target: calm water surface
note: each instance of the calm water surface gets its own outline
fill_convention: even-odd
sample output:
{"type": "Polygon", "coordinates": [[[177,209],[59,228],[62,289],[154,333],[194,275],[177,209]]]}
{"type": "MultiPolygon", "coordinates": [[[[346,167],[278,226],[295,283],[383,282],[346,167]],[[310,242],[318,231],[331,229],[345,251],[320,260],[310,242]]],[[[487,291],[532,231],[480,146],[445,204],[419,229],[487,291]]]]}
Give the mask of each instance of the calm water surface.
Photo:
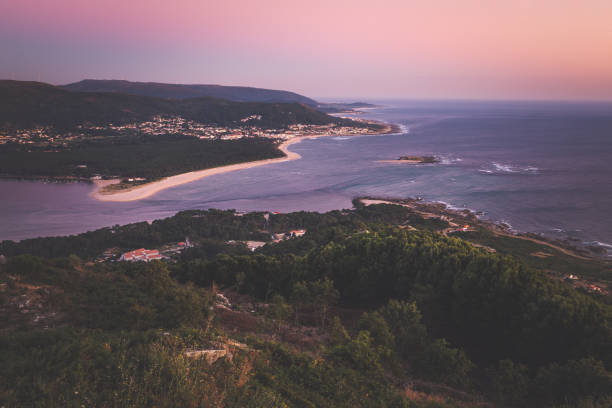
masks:
{"type": "Polygon", "coordinates": [[[103,203],[88,198],[92,185],[10,181],[0,181],[0,239],[21,239],[30,237],[71,234],[106,226],[167,217],[180,210],[210,208],[283,211],[308,210],[323,211],[351,207],[351,198],[360,195],[399,197],[423,196],[426,200],[445,202],[456,207],[483,211],[488,218],[509,223],[517,230],[535,232],[558,238],[571,238],[604,246],[612,244],[612,112],[612,104],[581,103],[421,102],[383,102],[386,107],[369,111],[363,116],[402,125],[403,133],[395,135],[351,137],[330,137],[304,141],[289,148],[302,156],[301,160],[244,170],[211,177],[163,191],[148,199],[129,203],[103,203]],[[380,162],[405,154],[440,156],[442,163],[430,165],[389,164],[380,162]]]}

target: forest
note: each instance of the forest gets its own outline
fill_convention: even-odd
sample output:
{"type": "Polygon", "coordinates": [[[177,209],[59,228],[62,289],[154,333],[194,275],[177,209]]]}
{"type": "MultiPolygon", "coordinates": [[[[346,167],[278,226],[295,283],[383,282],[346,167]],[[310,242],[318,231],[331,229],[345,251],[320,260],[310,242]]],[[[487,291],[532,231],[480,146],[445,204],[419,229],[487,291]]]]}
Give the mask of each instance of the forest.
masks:
{"type": "Polygon", "coordinates": [[[108,138],[101,140],[87,140],[73,144],[68,148],[50,152],[43,148],[30,147],[8,144],[0,145],[0,175],[8,175],[12,177],[87,178],[97,175],[120,177],[138,177],[153,180],[181,173],[232,164],[259,160],[284,156],[274,140],[261,138],[246,138],[235,140],[202,140],[185,136],[176,135],[172,136],[143,136],[108,138]]]}
{"type": "Polygon", "coordinates": [[[486,251],[461,238],[442,236],[443,221],[418,217],[410,208],[383,204],[321,214],[302,212],[288,214],[238,213],[231,211],[183,211],[168,219],[107,228],[74,236],[1,242],[0,299],[1,310],[0,403],[5,406],[37,406],[358,407],[609,407],[612,401],[612,306],[600,298],[551,279],[544,271],[528,265],[510,253],[486,251]],[[196,244],[171,259],[148,263],[94,262],[109,246],[124,250],[142,247],[152,248],[187,237],[196,244]],[[304,236],[273,242],[270,236],[299,228],[307,231],[304,236]],[[254,252],[242,243],[248,240],[269,242],[254,252]],[[225,355],[213,361],[204,357],[213,352],[225,355]]]}
{"type": "Polygon", "coordinates": [[[252,115],[262,115],[261,119],[249,123],[265,128],[283,128],[293,124],[347,124],[358,127],[364,127],[362,123],[330,116],[309,106],[295,102],[287,103],[239,102],[209,97],[197,97],[185,99],[169,99],[157,97],[110,92],[75,92],[51,85],[42,83],[4,80],[0,82],[0,129],[30,128],[38,126],[52,126],[57,132],[73,131],[80,125],[88,124],[99,125],[134,123],[149,120],[155,116],[178,116],[201,123],[223,126],[234,125],[245,117],[252,115]]]}

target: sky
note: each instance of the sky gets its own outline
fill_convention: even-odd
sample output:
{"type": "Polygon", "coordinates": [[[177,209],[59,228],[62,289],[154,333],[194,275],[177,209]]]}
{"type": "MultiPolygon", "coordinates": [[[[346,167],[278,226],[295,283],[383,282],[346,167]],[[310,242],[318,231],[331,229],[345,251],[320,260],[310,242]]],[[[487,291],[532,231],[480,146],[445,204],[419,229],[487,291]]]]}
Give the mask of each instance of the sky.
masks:
{"type": "Polygon", "coordinates": [[[1,0],[0,5],[0,78],[64,84],[87,78],[178,83],[196,83],[250,86],[291,90],[312,97],[324,98],[551,99],[612,100],[612,1],[604,0],[308,0],[1,0]]]}

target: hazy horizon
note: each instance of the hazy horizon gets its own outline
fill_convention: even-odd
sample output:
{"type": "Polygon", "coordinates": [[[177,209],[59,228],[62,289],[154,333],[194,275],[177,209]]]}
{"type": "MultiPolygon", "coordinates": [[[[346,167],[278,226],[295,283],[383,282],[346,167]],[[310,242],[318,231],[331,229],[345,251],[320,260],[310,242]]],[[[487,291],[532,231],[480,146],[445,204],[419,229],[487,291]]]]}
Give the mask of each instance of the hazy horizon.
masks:
{"type": "Polygon", "coordinates": [[[470,0],[458,3],[448,0],[419,4],[390,0],[374,5],[365,1],[308,2],[265,0],[258,2],[236,1],[225,4],[207,1],[94,1],[58,0],[53,2],[30,0],[7,0],[0,4],[0,47],[4,60],[0,68],[0,77],[64,84],[85,79],[120,79],[145,82],[234,85],[287,90],[320,99],[344,98],[369,99],[570,100],[612,100],[612,3],[600,0],[578,2],[567,0],[517,1],[510,4],[470,0]]]}
{"type": "Polygon", "coordinates": [[[54,83],[41,80],[33,79],[1,78],[0,76],[0,81],[5,80],[12,80],[28,82],[38,82],[45,83],[56,86],[63,86],[79,82],[85,80],[112,80],[125,81],[137,83],[158,83],[174,85],[202,85],[246,87],[293,92],[312,99],[318,102],[333,103],[354,102],[365,102],[374,103],[411,101],[418,102],[482,102],[497,103],[512,102],[573,103],[598,103],[605,104],[612,103],[612,97],[608,98],[593,99],[579,98],[561,98],[553,99],[545,97],[537,98],[533,98],[509,97],[505,98],[493,97],[453,97],[435,96],[431,97],[405,96],[397,96],[393,97],[381,95],[378,96],[374,95],[366,96],[354,95],[350,96],[334,95],[325,96],[308,94],[299,92],[292,89],[273,88],[257,86],[257,84],[245,85],[230,83],[225,84],[200,82],[201,83],[182,83],[178,82],[146,81],[135,79],[99,78],[100,79],[88,78],[84,78],[69,82],[54,83]]]}

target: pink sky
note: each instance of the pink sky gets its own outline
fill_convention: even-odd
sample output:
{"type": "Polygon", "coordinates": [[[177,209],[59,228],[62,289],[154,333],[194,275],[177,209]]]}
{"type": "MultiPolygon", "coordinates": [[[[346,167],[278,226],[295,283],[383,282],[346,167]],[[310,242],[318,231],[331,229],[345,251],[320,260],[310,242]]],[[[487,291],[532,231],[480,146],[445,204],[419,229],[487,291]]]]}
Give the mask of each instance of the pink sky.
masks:
{"type": "Polygon", "coordinates": [[[66,83],[86,78],[112,78],[158,82],[232,84],[287,89],[316,97],[460,98],[612,99],[612,0],[513,0],[431,0],[427,1],[395,0],[364,1],[194,0],[3,0],[0,4],[0,77],[66,83]]]}

